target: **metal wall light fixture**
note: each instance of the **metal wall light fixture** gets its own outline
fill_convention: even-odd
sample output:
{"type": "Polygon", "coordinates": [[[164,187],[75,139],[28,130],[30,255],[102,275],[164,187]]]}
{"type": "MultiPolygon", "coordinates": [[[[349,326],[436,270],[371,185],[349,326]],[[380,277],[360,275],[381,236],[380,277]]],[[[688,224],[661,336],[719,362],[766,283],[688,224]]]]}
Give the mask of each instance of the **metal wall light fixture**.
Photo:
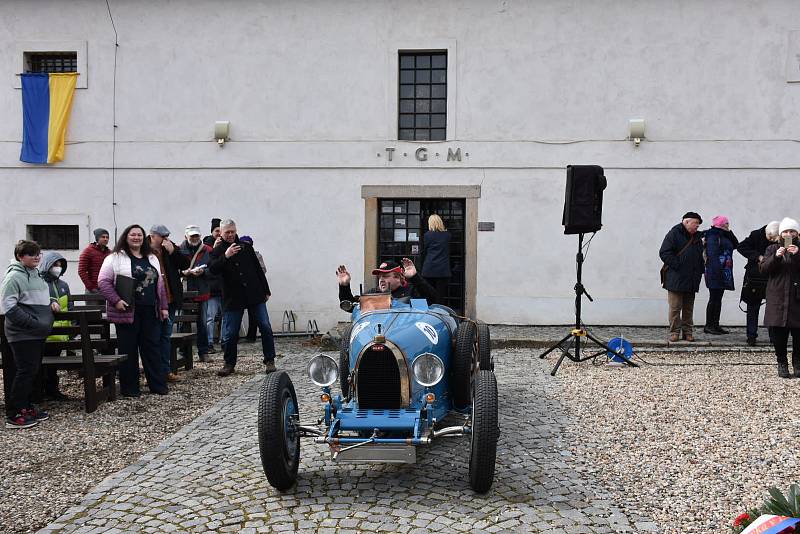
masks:
{"type": "Polygon", "coordinates": [[[214,131],[214,136],[220,148],[223,147],[224,143],[229,139],[230,123],[229,121],[216,121],[214,131]]]}
{"type": "Polygon", "coordinates": [[[641,140],[645,138],[645,119],[629,119],[629,140],[633,141],[635,147],[639,147],[641,140]]]}

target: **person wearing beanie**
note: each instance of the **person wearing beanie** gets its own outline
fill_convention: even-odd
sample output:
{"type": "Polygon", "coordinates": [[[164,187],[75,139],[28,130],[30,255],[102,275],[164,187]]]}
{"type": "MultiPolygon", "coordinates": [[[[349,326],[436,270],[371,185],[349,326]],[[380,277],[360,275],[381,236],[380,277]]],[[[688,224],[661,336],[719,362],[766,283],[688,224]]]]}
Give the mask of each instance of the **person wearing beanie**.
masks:
{"type": "Polygon", "coordinates": [[[764,323],[769,329],[771,339],[775,350],[779,377],[789,378],[787,355],[788,338],[791,333],[793,346],[792,357],[793,377],[800,377],[800,257],[798,251],[800,225],[795,219],[785,218],[779,224],[779,241],[768,247],[759,266],[760,272],[768,276],[766,295],[766,309],[764,323]]]}
{"type": "Polygon", "coordinates": [[[704,270],[703,247],[702,238],[704,233],[697,231],[703,220],[697,212],[687,212],[682,218],[681,222],[672,227],[666,235],[660,248],[659,255],[664,264],[662,268],[662,287],[668,291],[669,323],[669,342],[677,342],[682,338],[687,341],[694,341],[693,332],[693,313],[695,297],[699,289],[704,270]]]}
{"type": "Polygon", "coordinates": [[[739,243],[737,251],[747,259],[740,301],[744,302],[746,307],[747,327],[747,344],[755,347],[758,335],[759,315],[762,303],[766,296],[767,277],[759,272],[759,263],[763,258],[767,248],[771,244],[777,242],[779,234],[779,221],[773,221],[768,224],[750,232],[749,236],[739,243]]]}
{"type": "Polygon", "coordinates": [[[103,228],[97,228],[93,230],[95,241],[87,246],[81,253],[79,257],[78,270],[78,274],[88,293],[98,293],[98,288],[97,282],[100,269],[105,258],[111,252],[108,246],[109,238],[109,231],[103,228]]]}
{"type": "Polygon", "coordinates": [[[725,291],[734,291],[733,260],[733,252],[738,246],[738,240],[730,229],[729,219],[723,215],[718,215],[712,219],[712,227],[705,234],[705,255],[706,259],[705,272],[705,280],[709,293],[709,300],[706,311],[706,323],[703,332],[714,335],[727,334],[730,333],[719,325],[722,306],[722,299],[725,291]]]}

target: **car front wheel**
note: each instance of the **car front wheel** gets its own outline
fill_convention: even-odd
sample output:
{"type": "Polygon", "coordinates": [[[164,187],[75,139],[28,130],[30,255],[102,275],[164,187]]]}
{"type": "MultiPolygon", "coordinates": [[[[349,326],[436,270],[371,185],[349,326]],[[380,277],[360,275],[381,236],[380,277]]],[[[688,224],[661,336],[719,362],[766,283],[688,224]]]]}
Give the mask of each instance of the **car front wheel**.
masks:
{"type": "Polygon", "coordinates": [[[487,493],[493,484],[495,468],[497,441],[499,436],[498,415],[498,398],[496,377],[492,371],[482,370],[477,374],[472,402],[472,424],[470,464],[469,468],[470,486],[477,493],[487,493]]]}
{"type": "Polygon", "coordinates": [[[300,457],[300,438],[298,426],[299,416],[298,404],[294,388],[288,374],[284,371],[267,374],[261,387],[258,412],[258,434],[260,455],[263,468],[269,482],[272,486],[281,491],[288,490],[296,483],[300,457]]]}

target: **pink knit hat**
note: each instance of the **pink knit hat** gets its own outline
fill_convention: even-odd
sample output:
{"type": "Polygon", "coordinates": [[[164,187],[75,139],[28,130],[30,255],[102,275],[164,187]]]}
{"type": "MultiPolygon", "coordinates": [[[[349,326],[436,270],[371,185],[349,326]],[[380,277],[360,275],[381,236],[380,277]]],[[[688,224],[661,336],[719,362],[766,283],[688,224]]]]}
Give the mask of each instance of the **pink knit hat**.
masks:
{"type": "Polygon", "coordinates": [[[712,226],[715,227],[722,227],[727,224],[729,223],[729,218],[723,215],[717,215],[719,216],[715,216],[712,220],[712,226]]]}

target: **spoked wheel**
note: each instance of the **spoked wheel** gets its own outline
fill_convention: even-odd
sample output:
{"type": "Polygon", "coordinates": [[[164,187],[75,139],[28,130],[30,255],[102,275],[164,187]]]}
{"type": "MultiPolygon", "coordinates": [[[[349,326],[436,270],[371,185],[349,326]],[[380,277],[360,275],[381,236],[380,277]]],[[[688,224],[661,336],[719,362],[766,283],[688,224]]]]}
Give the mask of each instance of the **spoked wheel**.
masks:
{"type": "Polygon", "coordinates": [[[476,376],[472,406],[472,424],[470,464],[469,468],[470,486],[476,493],[487,493],[492,486],[495,468],[497,441],[499,436],[498,415],[498,398],[496,377],[492,371],[480,370],[476,376]]]}
{"type": "Polygon", "coordinates": [[[350,338],[352,331],[352,325],[350,325],[342,335],[340,342],[339,365],[340,376],[339,376],[342,395],[345,399],[349,396],[349,380],[350,338]]]}
{"type": "Polygon", "coordinates": [[[493,362],[491,356],[491,344],[490,331],[488,325],[482,321],[477,321],[477,331],[478,359],[481,370],[493,370],[493,362]]]}
{"type": "Polygon", "coordinates": [[[456,343],[452,365],[450,388],[455,407],[459,409],[467,408],[471,401],[471,387],[477,359],[476,325],[470,321],[462,321],[458,326],[456,337],[456,343]]]}
{"type": "Polygon", "coordinates": [[[280,491],[288,490],[296,483],[300,457],[300,435],[297,427],[299,418],[298,404],[294,388],[288,374],[284,371],[268,374],[262,383],[259,400],[258,419],[258,435],[261,460],[264,471],[270,484],[280,491]]]}

